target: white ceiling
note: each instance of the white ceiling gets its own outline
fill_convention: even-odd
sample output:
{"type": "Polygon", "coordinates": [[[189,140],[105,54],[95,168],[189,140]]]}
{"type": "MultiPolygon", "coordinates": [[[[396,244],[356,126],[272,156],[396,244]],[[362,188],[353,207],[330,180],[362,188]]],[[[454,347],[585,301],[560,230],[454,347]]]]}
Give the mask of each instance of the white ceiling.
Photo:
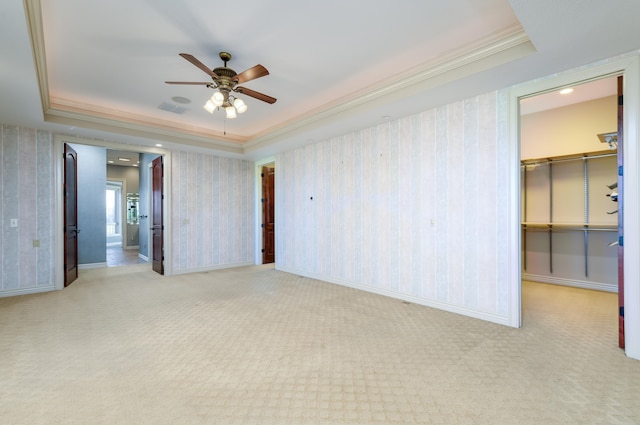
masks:
{"type": "Polygon", "coordinates": [[[526,98],[520,100],[520,113],[524,115],[551,109],[558,108],[597,99],[615,95],[617,94],[617,76],[602,78],[596,80],[561,88],[526,98]],[[571,89],[572,91],[568,93],[562,93],[562,89],[571,89]]]}
{"type": "Polygon", "coordinates": [[[106,149],[106,157],[107,165],[137,167],[139,166],[139,153],[131,151],[125,150],[118,150],[106,149]]]}
{"type": "Polygon", "coordinates": [[[604,59],[640,48],[639,0],[474,0],[369,2],[364,0],[309,2],[290,0],[247,0],[230,5],[208,0],[157,0],[90,2],[83,0],[6,0],[0,6],[0,122],[50,130],[59,133],[146,146],[161,142],[168,148],[212,149],[220,153],[256,159],[277,151],[379,123],[383,116],[396,118],[476,94],[508,86],[604,59]],[[272,105],[244,96],[249,111],[233,120],[225,120],[223,112],[209,114],[201,108],[212,91],[202,86],[166,85],[165,80],[208,81],[208,76],[177,54],[190,53],[212,68],[222,65],[218,52],[229,51],[233,56],[228,66],[239,72],[261,63],[271,74],[242,85],[279,99],[272,105]],[[182,115],[159,109],[161,105],[186,107],[182,115]],[[192,101],[186,105],[171,100],[178,95],[192,101]]]}

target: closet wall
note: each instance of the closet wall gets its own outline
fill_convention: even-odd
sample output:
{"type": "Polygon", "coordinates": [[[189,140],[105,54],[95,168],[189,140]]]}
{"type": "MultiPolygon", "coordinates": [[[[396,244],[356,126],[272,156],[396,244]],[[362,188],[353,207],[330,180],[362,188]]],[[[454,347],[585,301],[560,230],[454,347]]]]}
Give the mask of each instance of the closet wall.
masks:
{"type": "Polygon", "coordinates": [[[521,116],[521,133],[522,231],[523,251],[522,255],[523,279],[617,292],[617,204],[609,195],[614,191],[608,187],[617,181],[617,153],[599,140],[597,134],[615,132],[617,127],[616,95],[569,106],[521,116]]]}

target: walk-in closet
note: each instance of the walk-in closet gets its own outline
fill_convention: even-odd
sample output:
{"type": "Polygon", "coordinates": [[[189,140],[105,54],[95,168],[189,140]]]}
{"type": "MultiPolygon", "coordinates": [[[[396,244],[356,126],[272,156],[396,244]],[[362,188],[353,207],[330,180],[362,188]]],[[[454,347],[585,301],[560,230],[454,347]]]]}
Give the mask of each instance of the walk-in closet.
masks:
{"type": "Polygon", "coordinates": [[[521,186],[522,274],[523,280],[614,292],[618,291],[618,207],[618,145],[617,140],[618,118],[617,78],[613,76],[574,86],[563,94],[559,90],[521,100],[521,186]]]}

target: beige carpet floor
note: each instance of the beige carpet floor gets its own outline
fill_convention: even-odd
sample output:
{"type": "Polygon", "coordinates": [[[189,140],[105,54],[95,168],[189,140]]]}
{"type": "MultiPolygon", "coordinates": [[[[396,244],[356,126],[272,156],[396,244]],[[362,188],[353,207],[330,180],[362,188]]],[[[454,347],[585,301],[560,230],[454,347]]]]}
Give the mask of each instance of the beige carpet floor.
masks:
{"type": "Polygon", "coordinates": [[[155,275],[148,265],[82,271],[80,279],[63,291],[0,299],[0,424],[402,424],[640,424],[640,362],[627,358],[617,346],[616,294],[530,283],[524,283],[524,328],[514,329],[282,272],[263,266],[168,277],[155,275]]]}

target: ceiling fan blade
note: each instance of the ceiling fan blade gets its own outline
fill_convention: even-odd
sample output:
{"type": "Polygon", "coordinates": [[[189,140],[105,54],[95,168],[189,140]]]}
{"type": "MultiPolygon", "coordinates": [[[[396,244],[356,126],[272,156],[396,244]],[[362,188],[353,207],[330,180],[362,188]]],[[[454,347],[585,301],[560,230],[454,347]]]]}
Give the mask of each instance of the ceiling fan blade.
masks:
{"type": "Polygon", "coordinates": [[[248,81],[259,78],[264,76],[269,75],[269,71],[262,65],[258,64],[258,65],[244,71],[237,75],[234,79],[237,78],[238,84],[241,84],[248,81]]]}
{"type": "Polygon", "coordinates": [[[241,93],[246,95],[271,104],[275,103],[277,99],[259,92],[249,89],[242,87],[237,87],[233,90],[236,92],[241,93]]]}
{"type": "Polygon", "coordinates": [[[210,82],[189,82],[171,81],[165,81],[165,83],[170,84],[192,85],[212,85],[212,83],[210,82]]]}
{"type": "Polygon", "coordinates": [[[179,55],[200,69],[213,78],[219,78],[217,74],[214,73],[214,72],[192,55],[185,53],[180,53],[179,55]]]}

